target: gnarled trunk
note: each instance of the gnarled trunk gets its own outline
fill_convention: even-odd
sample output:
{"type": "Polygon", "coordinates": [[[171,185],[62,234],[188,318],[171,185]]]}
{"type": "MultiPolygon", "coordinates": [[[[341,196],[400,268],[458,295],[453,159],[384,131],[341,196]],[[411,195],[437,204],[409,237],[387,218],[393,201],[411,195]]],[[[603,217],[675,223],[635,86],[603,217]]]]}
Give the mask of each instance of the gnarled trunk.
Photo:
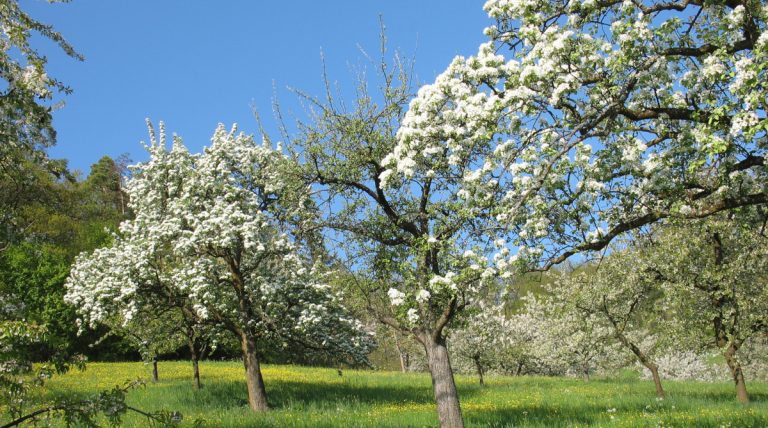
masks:
{"type": "Polygon", "coordinates": [[[437,411],[441,428],[463,428],[464,426],[458,395],[444,337],[436,340],[431,337],[427,337],[424,341],[437,407],[437,411]]]}
{"type": "Polygon", "coordinates": [[[246,374],[246,381],[248,393],[248,400],[250,408],[255,411],[268,411],[268,406],[266,392],[260,368],[260,365],[255,338],[244,332],[241,335],[241,343],[246,374]]]}
{"type": "Polygon", "coordinates": [[[736,393],[738,401],[745,404],[749,403],[749,398],[741,365],[735,355],[738,348],[734,343],[731,343],[724,354],[725,358],[730,370],[735,383],[736,393]]]}

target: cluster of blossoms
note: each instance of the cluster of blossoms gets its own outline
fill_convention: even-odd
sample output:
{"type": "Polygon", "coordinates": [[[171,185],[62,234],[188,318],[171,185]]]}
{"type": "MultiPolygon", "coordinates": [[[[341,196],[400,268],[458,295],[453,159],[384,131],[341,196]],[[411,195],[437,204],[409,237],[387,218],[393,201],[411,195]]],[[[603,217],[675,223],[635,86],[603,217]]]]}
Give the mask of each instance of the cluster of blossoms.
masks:
{"type": "MultiPolygon", "coordinates": [[[[665,379],[705,381],[721,381],[728,378],[727,370],[724,366],[708,364],[707,361],[712,359],[713,355],[700,355],[692,351],[680,351],[659,355],[656,359],[661,377],[665,379]]],[[[641,376],[646,379],[651,378],[647,371],[643,371],[641,376]]]]}
{"type": "Polygon", "coordinates": [[[575,252],[602,248],[626,229],[671,216],[693,217],[765,199],[766,112],[765,80],[768,7],[756,1],[733,8],[725,5],[684,3],[563,1],[527,0],[488,0],[484,8],[497,23],[485,30],[490,40],[482,44],[474,57],[456,57],[434,83],[422,87],[411,103],[397,134],[398,144],[382,161],[381,182],[392,187],[419,176],[453,180],[453,192],[471,209],[482,210],[492,205],[494,218],[508,232],[513,250],[493,258],[501,271],[524,263],[545,264],[560,262],[575,252]]]}

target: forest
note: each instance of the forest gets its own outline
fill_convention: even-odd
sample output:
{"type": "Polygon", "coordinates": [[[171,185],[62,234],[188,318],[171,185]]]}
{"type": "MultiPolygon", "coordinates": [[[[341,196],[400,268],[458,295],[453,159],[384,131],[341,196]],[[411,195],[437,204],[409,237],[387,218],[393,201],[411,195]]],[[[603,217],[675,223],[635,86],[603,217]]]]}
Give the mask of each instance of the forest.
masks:
{"type": "Polygon", "coordinates": [[[48,48],[79,62],[85,59],[55,28],[35,19],[15,0],[0,0],[0,397],[0,427],[29,426],[485,426],[767,426],[768,420],[768,6],[764,0],[705,1],[695,0],[487,0],[482,7],[490,20],[474,56],[456,56],[429,84],[415,84],[412,59],[390,50],[382,23],[379,59],[367,58],[374,72],[347,79],[357,89],[351,100],[324,74],[325,93],[293,92],[306,109],[292,116],[278,99],[270,116],[257,116],[260,131],[253,135],[221,122],[201,151],[159,122],[146,121],[145,160],[103,156],[83,174],[50,154],[58,139],[53,119],[72,88],[48,75],[48,48]]]}

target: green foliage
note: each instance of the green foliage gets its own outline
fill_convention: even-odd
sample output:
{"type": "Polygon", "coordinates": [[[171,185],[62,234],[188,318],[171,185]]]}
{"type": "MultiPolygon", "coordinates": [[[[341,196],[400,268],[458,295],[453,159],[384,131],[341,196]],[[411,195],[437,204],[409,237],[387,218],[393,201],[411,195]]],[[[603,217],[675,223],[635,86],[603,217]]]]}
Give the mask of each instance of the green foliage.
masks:
{"type": "Polygon", "coordinates": [[[58,247],[47,245],[35,245],[28,243],[22,243],[8,249],[0,259],[0,294],[13,297],[21,306],[19,315],[27,322],[46,326],[46,333],[44,343],[40,343],[35,354],[39,360],[58,352],[67,352],[70,344],[76,341],[75,313],[73,308],[63,302],[63,284],[69,271],[69,261],[58,247]]]}

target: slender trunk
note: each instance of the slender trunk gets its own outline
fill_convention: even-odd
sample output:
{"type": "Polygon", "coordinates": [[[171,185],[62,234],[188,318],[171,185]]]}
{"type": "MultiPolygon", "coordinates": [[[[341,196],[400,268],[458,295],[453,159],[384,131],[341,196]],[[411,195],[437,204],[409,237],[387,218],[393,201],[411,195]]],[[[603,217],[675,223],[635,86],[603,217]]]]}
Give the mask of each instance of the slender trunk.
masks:
{"type": "Polygon", "coordinates": [[[400,352],[399,356],[401,368],[401,372],[404,373],[406,373],[407,369],[405,361],[405,356],[401,353],[400,352]]]}
{"type": "Polygon", "coordinates": [[[407,372],[408,366],[408,355],[406,351],[401,347],[399,342],[395,336],[395,344],[399,357],[400,364],[401,366],[401,370],[403,373],[407,372]]]}
{"type": "Polygon", "coordinates": [[[266,392],[260,368],[260,365],[255,338],[245,333],[241,333],[241,343],[246,374],[246,381],[248,393],[248,400],[250,408],[254,411],[268,411],[268,406],[266,392]]]}
{"type": "Polygon", "coordinates": [[[587,382],[590,380],[590,369],[588,363],[584,363],[583,366],[583,379],[586,383],[587,382]]]}
{"type": "Polygon", "coordinates": [[[518,365],[516,372],[516,376],[520,376],[522,372],[523,367],[523,363],[521,362],[519,362],[518,365]]]}
{"type": "Polygon", "coordinates": [[[197,358],[198,357],[193,357],[192,360],[193,369],[194,383],[194,387],[195,389],[199,389],[202,387],[200,377],[199,366],[199,362],[197,358]]]}
{"type": "Polygon", "coordinates": [[[194,339],[190,338],[188,341],[188,345],[190,352],[193,369],[194,389],[200,389],[201,385],[199,369],[199,361],[200,357],[194,339]]]}
{"type": "Polygon", "coordinates": [[[437,411],[441,428],[463,428],[464,425],[458,395],[456,388],[448,353],[444,338],[435,340],[431,337],[426,337],[423,343],[427,354],[429,368],[432,380],[433,389],[437,405],[437,411]]]}
{"type": "MultiPolygon", "coordinates": [[[[718,315],[714,317],[713,322],[716,344],[722,348],[728,345],[724,354],[727,364],[728,365],[735,383],[736,393],[738,401],[745,404],[749,403],[749,398],[741,365],[736,356],[736,353],[743,342],[733,338],[738,321],[739,308],[735,299],[735,289],[732,294],[722,289],[717,290],[721,292],[712,298],[714,305],[719,311],[718,315]],[[732,307],[733,313],[728,319],[724,314],[724,308],[732,307]]],[[[722,242],[719,233],[714,233],[712,237],[715,260],[716,265],[722,265],[724,258],[724,251],[722,242]]]]}
{"type": "Polygon", "coordinates": [[[630,349],[643,366],[644,366],[651,372],[656,390],[657,397],[661,399],[666,399],[665,391],[663,389],[658,371],[658,366],[636,345],[623,334],[617,331],[616,335],[622,344],[630,349]]]}
{"type": "Polygon", "coordinates": [[[742,368],[738,360],[735,355],[738,348],[734,343],[731,343],[724,354],[725,358],[730,370],[735,383],[736,393],[738,401],[745,404],[749,403],[749,398],[744,377],[742,368]]]}
{"type": "Polygon", "coordinates": [[[654,383],[656,389],[657,397],[661,399],[665,399],[666,397],[665,392],[662,386],[660,376],[658,372],[658,367],[655,363],[651,363],[646,366],[651,372],[654,383]]]}
{"type": "Polygon", "coordinates": [[[479,378],[479,383],[480,385],[484,385],[483,367],[482,366],[479,357],[474,357],[473,359],[475,363],[477,371],[479,378]]]}
{"type": "Polygon", "coordinates": [[[152,382],[158,382],[159,378],[158,371],[158,360],[156,356],[154,356],[152,362],[153,366],[152,375],[152,382]]]}
{"type": "Polygon", "coordinates": [[[119,191],[118,190],[120,205],[121,214],[124,218],[125,216],[125,203],[123,191],[122,186],[120,186],[119,191]]]}

